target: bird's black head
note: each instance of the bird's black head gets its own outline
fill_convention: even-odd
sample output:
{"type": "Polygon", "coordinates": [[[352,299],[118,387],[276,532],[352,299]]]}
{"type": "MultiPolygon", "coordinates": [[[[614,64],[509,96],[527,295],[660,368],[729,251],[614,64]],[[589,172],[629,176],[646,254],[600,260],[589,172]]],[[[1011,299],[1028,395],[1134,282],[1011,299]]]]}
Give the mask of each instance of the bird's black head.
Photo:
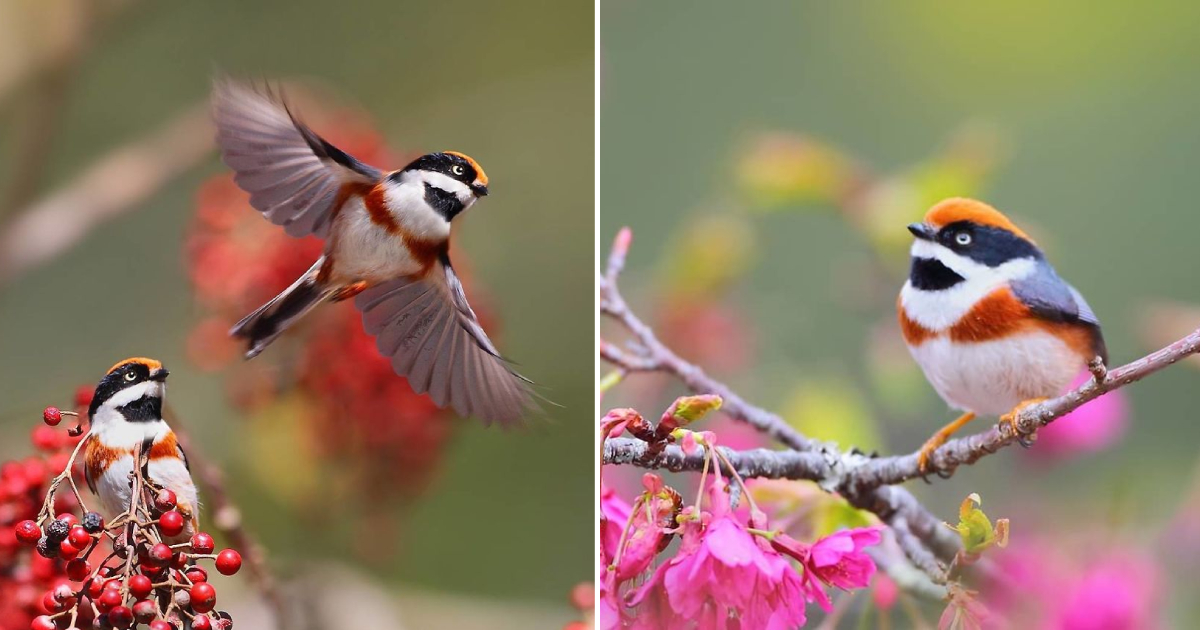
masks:
{"type": "Polygon", "coordinates": [[[982,224],[967,220],[961,220],[937,228],[926,223],[915,223],[908,226],[909,231],[919,239],[937,243],[955,253],[990,267],[996,267],[1008,261],[1023,258],[1041,259],[1042,252],[1028,239],[1011,231],[998,226],[982,224]]]}
{"type": "Polygon", "coordinates": [[[446,151],[423,155],[409,164],[397,174],[413,170],[421,170],[440,173],[466,185],[476,197],[486,196],[488,192],[488,178],[480,165],[472,158],[464,154],[453,151],[446,151]]]}
{"type": "Polygon", "coordinates": [[[138,357],[124,360],[114,365],[98,384],[89,408],[89,416],[95,419],[99,408],[106,406],[113,406],[121,411],[130,421],[145,420],[156,420],[161,418],[161,407],[164,388],[163,384],[170,372],[157,360],[138,357]]]}

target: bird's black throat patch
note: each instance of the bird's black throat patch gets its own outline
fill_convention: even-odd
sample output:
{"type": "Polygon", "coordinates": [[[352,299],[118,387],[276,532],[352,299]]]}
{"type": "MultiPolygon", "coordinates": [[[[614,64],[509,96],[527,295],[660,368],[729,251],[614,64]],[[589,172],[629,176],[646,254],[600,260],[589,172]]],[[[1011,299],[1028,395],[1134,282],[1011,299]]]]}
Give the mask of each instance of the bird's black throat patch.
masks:
{"type": "Polygon", "coordinates": [[[162,398],[160,397],[147,395],[124,405],[117,409],[125,418],[128,422],[153,422],[162,419],[162,398]]]}
{"type": "Polygon", "coordinates": [[[914,289],[925,291],[937,291],[950,288],[965,280],[962,276],[950,269],[937,259],[929,258],[913,257],[912,261],[909,279],[914,289]]]}
{"type": "Polygon", "coordinates": [[[425,201],[448,222],[464,209],[464,206],[455,194],[425,182],[425,201]]]}

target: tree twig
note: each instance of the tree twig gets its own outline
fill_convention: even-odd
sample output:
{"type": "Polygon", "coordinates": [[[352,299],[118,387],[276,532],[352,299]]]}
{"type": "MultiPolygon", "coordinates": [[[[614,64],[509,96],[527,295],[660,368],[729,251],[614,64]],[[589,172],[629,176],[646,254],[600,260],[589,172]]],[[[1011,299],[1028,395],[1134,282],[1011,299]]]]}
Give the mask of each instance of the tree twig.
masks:
{"type": "Polygon", "coordinates": [[[285,622],[286,607],[273,573],[270,569],[264,549],[253,535],[245,529],[239,509],[229,497],[220,468],[208,459],[202,450],[189,439],[179,415],[167,405],[164,409],[164,418],[173,429],[187,455],[191,469],[204,490],[204,495],[211,507],[212,521],[217,530],[227,537],[234,547],[241,550],[245,564],[249,570],[251,580],[273,610],[279,627],[289,627],[285,622]]]}
{"type": "Polygon", "coordinates": [[[638,361],[620,361],[631,356],[610,343],[601,342],[601,353],[605,359],[629,371],[660,371],[674,375],[696,393],[717,394],[723,398],[722,410],[733,418],[747,423],[804,456],[792,461],[813,478],[812,471],[820,470],[815,458],[823,460],[826,472],[816,481],[826,490],[840,492],[853,506],[873,512],[889,525],[902,519],[912,537],[897,540],[913,563],[922,562],[931,552],[944,562],[949,562],[960,549],[958,538],[941,525],[940,519],[923,507],[912,494],[901,488],[887,486],[864,488],[843,483],[845,472],[868,457],[858,453],[843,453],[835,447],[806,437],[791,427],[779,416],[749,403],[726,385],[708,376],[698,367],[682,359],[658,340],[651,329],[631,311],[618,290],[616,281],[632,241],[627,227],[618,234],[604,276],[600,279],[601,313],[619,322],[636,340],[638,361]]]}
{"type": "MultiPolygon", "coordinates": [[[[897,542],[914,564],[938,580],[938,560],[947,563],[958,553],[959,541],[907,491],[895,485],[922,476],[917,453],[886,457],[871,457],[855,452],[841,452],[836,446],[809,439],[787,425],[781,417],[749,404],[724,384],[709,377],[698,367],[682,359],[659,341],[651,328],[632,313],[615,285],[630,243],[629,233],[623,230],[616,240],[605,275],[601,280],[601,312],[627,328],[636,342],[629,350],[601,341],[600,357],[627,372],[659,371],[675,376],[696,393],[714,393],[724,398],[723,411],[773,437],[791,450],[723,451],[742,476],[810,480],[846,498],[852,505],[875,513],[895,530],[897,542]]],[[[1038,430],[1099,396],[1133,383],[1200,351],[1200,328],[1168,346],[1128,364],[1110,370],[1097,360],[1088,365],[1094,379],[1063,396],[1023,408],[1014,421],[1015,433],[994,427],[975,435],[949,441],[933,453],[927,472],[948,478],[960,465],[971,464],[1019,440],[1033,437],[1038,430]]],[[[686,455],[677,447],[653,449],[635,439],[610,438],[604,446],[604,461],[671,470],[700,470],[704,458],[686,455]]]]}
{"type": "Polygon", "coordinates": [[[10,282],[27,270],[52,259],[80,241],[96,226],[135,207],[171,180],[206,157],[214,144],[207,106],[197,106],[181,114],[147,136],[115,150],[99,160],[70,183],[14,216],[0,235],[0,285],[10,282]]]}

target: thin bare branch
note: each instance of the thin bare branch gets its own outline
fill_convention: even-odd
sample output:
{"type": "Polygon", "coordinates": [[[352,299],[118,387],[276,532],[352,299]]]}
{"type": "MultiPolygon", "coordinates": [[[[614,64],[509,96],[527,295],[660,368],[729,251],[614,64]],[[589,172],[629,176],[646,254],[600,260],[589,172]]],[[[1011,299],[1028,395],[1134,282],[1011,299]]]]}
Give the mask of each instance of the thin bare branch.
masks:
{"type": "Polygon", "coordinates": [[[96,226],[136,207],[168,182],[208,156],[213,146],[213,134],[206,106],[197,106],[181,114],[147,136],[119,148],[102,158],[69,184],[15,215],[0,235],[0,285],[11,281],[26,271],[52,259],[79,242],[96,226]]]}
{"type": "MultiPolygon", "coordinates": [[[[801,478],[813,479],[826,490],[840,492],[853,506],[873,512],[889,525],[901,519],[913,536],[897,540],[910,559],[923,565],[930,552],[947,564],[960,549],[958,538],[942,526],[942,521],[926,509],[906,490],[889,486],[869,488],[844,483],[846,471],[871,459],[861,454],[842,452],[832,445],[813,440],[796,431],[779,416],[749,403],[725,384],[710,377],[697,366],[682,359],[658,340],[652,329],[631,311],[618,290],[616,282],[629,246],[630,236],[624,229],[618,236],[607,267],[609,272],[600,282],[601,312],[618,322],[631,333],[637,346],[627,352],[605,343],[601,344],[602,356],[626,371],[658,370],[673,375],[696,393],[717,394],[723,398],[722,411],[770,436],[804,457],[790,460],[785,463],[806,462],[795,469],[806,473],[801,478]],[[826,473],[816,480],[813,471],[820,470],[815,458],[823,460],[826,473]]],[[[772,465],[783,466],[786,460],[775,460],[759,469],[766,472],[772,465]]]]}

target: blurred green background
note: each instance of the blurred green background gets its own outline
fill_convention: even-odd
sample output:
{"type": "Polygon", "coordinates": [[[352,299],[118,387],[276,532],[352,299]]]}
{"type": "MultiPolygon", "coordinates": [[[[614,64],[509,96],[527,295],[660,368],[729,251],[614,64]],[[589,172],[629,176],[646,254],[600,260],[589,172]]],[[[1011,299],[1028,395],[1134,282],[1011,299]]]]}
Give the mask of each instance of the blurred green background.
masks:
{"type": "MultiPolygon", "coordinates": [[[[43,67],[64,27],[84,9],[106,16],[73,69],[39,194],[68,182],[93,160],[206,99],[214,70],[254,78],[287,78],[314,83],[367,110],[391,147],[402,153],[461,148],[486,166],[494,191],[455,234],[477,285],[485,289],[503,329],[498,343],[560,408],[527,430],[505,431],[462,422],[433,484],[402,529],[399,556],[371,568],[382,577],[419,588],[508,600],[530,600],[564,620],[573,617],[566,600],[571,586],[592,576],[592,465],[580,454],[591,449],[593,350],[593,5],[589,2],[430,3],[281,1],[180,3],[114,2],[40,3],[2,0],[0,86],[0,171],[8,176],[28,155],[18,155],[18,139],[30,113],[31,70],[43,67]]],[[[214,154],[131,211],[91,232],[78,247],[0,288],[0,457],[24,453],[39,411],[46,404],[67,405],[76,385],[95,382],[114,361],[133,354],[161,358],[172,370],[171,404],[190,420],[196,438],[210,454],[227,459],[229,483],[249,523],[284,567],[300,559],[347,558],[355,542],[343,531],[310,531],[251,483],[239,483],[239,421],[225,404],[219,374],[203,374],[186,363],[183,340],[197,313],[184,272],[181,244],[198,183],[223,169],[214,154]]]]}
{"type": "MultiPolygon", "coordinates": [[[[749,399],[829,436],[847,435],[836,423],[844,417],[867,415],[877,421],[866,441],[886,453],[910,452],[953,415],[920,377],[907,395],[894,396],[872,370],[876,328],[894,320],[894,300],[906,273],[905,225],[939,197],[965,193],[987,200],[1033,232],[1060,273],[1083,292],[1103,322],[1113,365],[1125,363],[1168,341],[1145,320],[1150,304],[1200,302],[1196,273],[1200,260],[1200,215],[1195,192],[1200,163],[1200,86],[1192,78],[1200,53],[1194,30],[1200,6],[1183,2],[1157,3],[1153,8],[1117,3],[1005,3],[1003,7],[947,1],[919,3],[728,2],[656,3],[610,0],[602,3],[601,96],[601,243],[605,248],[621,225],[634,228],[634,242],[622,286],[636,309],[649,318],[680,268],[703,263],[743,268],[720,298],[747,316],[753,355],[750,365],[708,367],[749,399]],[[875,248],[827,203],[787,203],[764,210],[738,180],[748,150],[762,134],[799,134],[818,139],[902,188],[916,182],[937,196],[905,198],[890,228],[903,245],[875,248]],[[929,158],[965,142],[995,157],[987,175],[933,173],[929,158]],[[859,393],[858,408],[806,422],[804,412],[828,408],[804,393],[833,391],[830,381],[859,393]],[[872,277],[876,255],[883,257],[883,278],[872,277]],[[679,247],[680,234],[691,230],[693,247],[679,247]]],[[[959,471],[953,480],[908,486],[947,521],[967,492],[981,492],[992,515],[1018,511],[1031,487],[1081,518],[1103,518],[1123,524],[1160,522],[1177,511],[1197,458],[1197,371],[1170,369],[1128,389],[1134,410],[1125,440],[1113,449],[1046,468],[1014,448],[959,471]]],[[[606,408],[636,402],[649,414],[666,406],[670,397],[641,398],[620,385],[604,399],[606,408]]]]}

